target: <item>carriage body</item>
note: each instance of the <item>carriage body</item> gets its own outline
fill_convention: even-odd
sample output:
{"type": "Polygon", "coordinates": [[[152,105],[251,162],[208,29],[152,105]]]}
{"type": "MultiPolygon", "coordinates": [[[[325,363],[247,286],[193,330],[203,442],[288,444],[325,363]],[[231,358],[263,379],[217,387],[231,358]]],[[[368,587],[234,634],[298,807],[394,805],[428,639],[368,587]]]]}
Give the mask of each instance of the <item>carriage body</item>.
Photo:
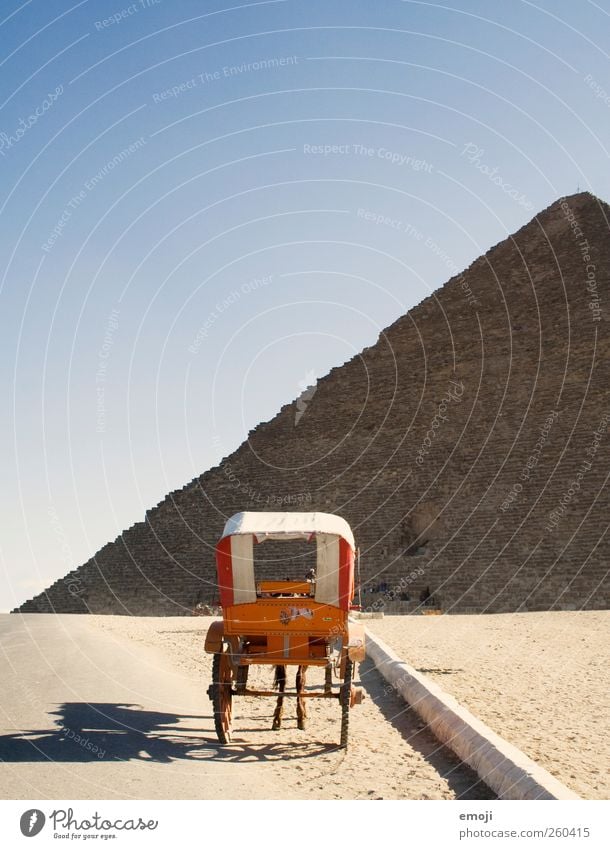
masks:
{"type": "MultiPolygon", "coordinates": [[[[296,513],[244,512],[229,518],[216,549],[218,585],[223,617],[211,625],[206,638],[206,651],[214,654],[217,674],[210,690],[211,697],[219,700],[222,686],[226,694],[230,682],[230,695],[276,695],[265,691],[247,689],[247,667],[253,664],[280,667],[299,666],[299,674],[309,666],[323,667],[327,670],[324,692],[310,693],[303,689],[295,694],[300,700],[309,697],[334,698],[349,702],[348,708],[360,702],[361,692],[351,682],[353,664],[364,659],[364,629],[357,623],[350,622],[349,613],[354,597],[355,542],[349,524],[340,517],[322,512],[296,513]],[[254,548],[270,540],[303,540],[315,547],[316,560],[315,573],[301,579],[256,579],[254,548]],[[338,691],[332,690],[332,674],[343,683],[338,691]]],[[[347,720],[342,739],[347,740],[347,720]]]]}

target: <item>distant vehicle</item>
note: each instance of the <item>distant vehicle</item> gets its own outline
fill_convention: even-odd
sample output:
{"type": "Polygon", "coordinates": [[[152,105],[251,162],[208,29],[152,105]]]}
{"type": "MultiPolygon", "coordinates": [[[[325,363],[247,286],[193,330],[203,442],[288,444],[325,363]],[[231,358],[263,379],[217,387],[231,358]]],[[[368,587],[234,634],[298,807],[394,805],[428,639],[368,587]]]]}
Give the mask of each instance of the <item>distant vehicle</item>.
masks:
{"type": "MultiPolygon", "coordinates": [[[[215,726],[220,744],[231,742],[233,699],[240,696],[274,697],[277,701],[272,728],[281,728],[284,697],[296,697],[298,728],[305,728],[306,698],[338,699],[341,710],[340,747],[347,747],[350,708],[362,701],[363,691],[352,683],[355,664],[365,659],[364,626],[348,621],[354,595],[355,541],[348,523],[339,516],[318,512],[243,512],[234,515],[227,522],[216,549],[218,583],[223,618],[212,623],[205,639],[205,650],[213,655],[212,683],[207,692],[213,703],[215,726]],[[316,547],[316,567],[302,580],[255,580],[254,547],[268,540],[305,540],[316,547]],[[249,689],[247,685],[249,667],[253,664],[275,666],[275,690],[249,689]],[[325,668],[325,689],[313,692],[306,689],[306,672],[311,665],[325,668]],[[286,691],[286,666],[297,666],[296,691],[286,691]],[[333,674],[340,683],[333,687],[333,674]]],[[[279,566],[279,574],[285,574],[284,566],[279,566]]]]}

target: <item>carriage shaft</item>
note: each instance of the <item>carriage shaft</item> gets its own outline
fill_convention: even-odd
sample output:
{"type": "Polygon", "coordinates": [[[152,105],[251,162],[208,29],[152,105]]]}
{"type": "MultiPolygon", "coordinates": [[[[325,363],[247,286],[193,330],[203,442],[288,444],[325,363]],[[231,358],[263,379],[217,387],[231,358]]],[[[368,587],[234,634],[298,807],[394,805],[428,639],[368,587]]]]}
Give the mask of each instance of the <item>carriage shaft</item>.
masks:
{"type": "Polygon", "coordinates": [[[322,691],[316,692],[305,691],[301,692],[289,692],[287,691],[281,692],[277,690],[257,690],[245,689],[238,691],[233,690],[233,696],[255,696],[272,697],[276,698],[281,697],[306,698],[340,698],[340,692],[335,692],[327,693],[322,691]]]}

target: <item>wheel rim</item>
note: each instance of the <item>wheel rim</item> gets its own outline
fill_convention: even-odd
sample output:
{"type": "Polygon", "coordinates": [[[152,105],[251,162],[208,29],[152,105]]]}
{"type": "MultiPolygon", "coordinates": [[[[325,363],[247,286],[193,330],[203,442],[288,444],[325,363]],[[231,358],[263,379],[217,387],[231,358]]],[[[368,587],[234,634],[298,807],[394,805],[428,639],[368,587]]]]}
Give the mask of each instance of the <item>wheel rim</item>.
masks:
{"type": "Polygon", "coordinates": [[[227,743],[231,741],[232,716],[232,699],[233,671],[228,653],[225,652],[214,654],[213,670],[214,718],[217,735],[221,743],[227,743]]]}
{"type": "Polygon", "coordinates": [[[341,719],[341,725],[340,748],[346,748],[348,744],[349,716],[351,697],[351,690],[353,670],[353,662],[347,657],[346,662],[344,681],[341,688],[340,698],[341,710],[342,714],[341,719]]]}

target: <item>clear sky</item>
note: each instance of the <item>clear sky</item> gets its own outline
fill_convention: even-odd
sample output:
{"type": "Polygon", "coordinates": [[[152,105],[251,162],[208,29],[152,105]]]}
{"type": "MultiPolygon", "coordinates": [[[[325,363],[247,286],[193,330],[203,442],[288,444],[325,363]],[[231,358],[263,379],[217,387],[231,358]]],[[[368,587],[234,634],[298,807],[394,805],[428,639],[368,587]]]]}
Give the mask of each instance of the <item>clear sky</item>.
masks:
{"type": "Polygon", "coordinates": [[[278,0],[247,3],[186,0],[4,0],[0,5],[0,319],[2,327],[0,446],[0,611],[12,608],[91,556],[101,545],[144,516],[144,511],[231,452],[257,423],[270,418],[318,377],[377,340],[379,331],[558,197],[585,189],[610,200],[610,0],[400,2],[395,0],[278,0]]]}

